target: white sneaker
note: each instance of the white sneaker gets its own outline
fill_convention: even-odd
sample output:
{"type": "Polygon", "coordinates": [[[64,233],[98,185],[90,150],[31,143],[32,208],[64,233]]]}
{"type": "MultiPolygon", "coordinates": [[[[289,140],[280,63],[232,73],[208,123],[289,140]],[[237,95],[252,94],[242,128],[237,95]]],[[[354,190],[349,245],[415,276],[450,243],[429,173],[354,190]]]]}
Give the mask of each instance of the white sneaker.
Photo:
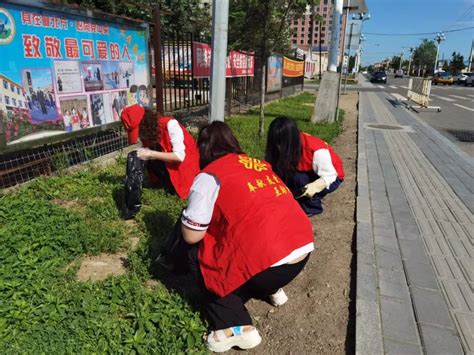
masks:
{"type": "Polygon", "coordinates": [[[230,328],[232,331],[233,335],[228,338],[223,330],[219,330],[210,332],[207,338],[207,346],[210,351],[217,352],[224,352],[231,349],[232,347],[236,346],[242,349],[250,349],[255,347],[260,344],[261,340],[262,340],[256,328],[252,327],[252,329],[247,331],[243,331],[243,326],[235,326],[230,328]]]}
{"type": "Polygon", "coordinates": [[[270,301],[273,306],[277,307],[281,306],[287,302],[288,301],[288,297],[287,296],[282,288],[280,288],[277,292],[269,296],[270,301]]]}

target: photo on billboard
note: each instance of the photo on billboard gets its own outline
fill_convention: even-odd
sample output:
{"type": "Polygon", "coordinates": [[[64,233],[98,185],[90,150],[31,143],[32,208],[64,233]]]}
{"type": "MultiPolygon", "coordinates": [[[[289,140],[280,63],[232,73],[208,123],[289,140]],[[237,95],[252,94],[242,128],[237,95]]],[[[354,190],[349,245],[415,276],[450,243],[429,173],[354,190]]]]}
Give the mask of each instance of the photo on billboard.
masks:
{"type": "Polygon", "coordinates": [[[103,68],[103,74],[104,78],[105,90],[111,90],[120,88],[120,82],[122,78],[120,77],[119,64],[118,62],[112,62],[108,61],[110,62],[103,62],[102,66],[103,68]]]}
{"type": "Polygon", "coordinates": [[[89,115],[87,107],[87,96],[76,96],[62,97],[58,100],[60,100],[61,113],[63,118],[64,126],[65,130],[69,132],[87,128],[90,126],[89,115]]]}
{"type": "Polygon", "coordinates": [[[134,64],[130,62],[120,62],[119,65],[119,88],[129,88],[133,85],[135,84],[134,64]]]}
{"type": "Polygon", "coordinates": [[[103,75],[102,67],[101,62],[91,61],[83,61],[81,64],[82,70],[82,74],[85,90],[86,91],[99,91],[104,90],[103,75]]]}
{"type": "Polygon", "coordinates": [[[127,91],[123,90],[124,91],[116,91],[111,93],[111,100],[113,121],[119,121],[123,109],[127,106],[128,106],[128,95],[127,91]]]}
{"type": "MultiPolygon", "coordinates": [[[[53,85],[53,78],[51,69],[46,68],[23,69],[23,86],[22,88],[25,92],[25,98],[28,106],[30,119],[33,124],[57,122],[61,119],[56,104],[56,100],[53,85]]],[[[15,91],[11,85],[10,89],[15,95],[15,91]]],[[[19,87],[16,88],[16,93],[19,94],[19,87]]],[[[18,105],[18,99],[13,98],[12,101],[15,100],[18,105]]]]}
{"type": "Polygon", "coordinates": [[[63,61],[56,60],[54,63],[54,68],[56,88],[58,95],[65,94],[74,93],[78,93],[82,92],[82,84],[80,70],[78,61],[63,61]]]}
{"type": "Polygon", "coordinates": [[[268,58],[267,69],[267,92],[273,92],[281,90],[282,86],[282,81],[283,59],[281,56],[273,55],[268,58]]]}
{"type": "Polygon", "coordinates": [[[109,94],[90,94],[90,103],[92,122],[93,126],[96,126],[104,124],[113,122],[111,111],[111,107],[109,94]]]}

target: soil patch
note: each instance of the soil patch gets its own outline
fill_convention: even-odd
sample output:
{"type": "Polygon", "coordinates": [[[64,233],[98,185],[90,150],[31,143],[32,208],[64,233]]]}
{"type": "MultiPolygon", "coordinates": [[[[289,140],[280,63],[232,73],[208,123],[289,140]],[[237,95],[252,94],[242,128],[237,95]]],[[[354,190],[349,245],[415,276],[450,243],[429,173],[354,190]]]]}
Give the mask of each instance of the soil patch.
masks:
{"type": "MultiPolygon", "coordinates": [[[[343,160],[346,176],[345,180],[340,189],[324,198],[324,213],[312,218],[317,250],[313,253],[305,269],[296,280],[284,289],[290,300],[283,306],[277,309],[263,302],[255,300],[250,301],[247,306],[263,339],[262,343],[249,353],[254,354],[335,354],[354,353],[354,311],[350,302],[355,283],[351,285],[352,276],[355,272],[352,249],[355,224],[354,218],[355,210],[356,166],[357,150],[356,140],[357,136],[357,114],[358,92],[351,92],[341,97],[341,108],[346,112],[343,133],[334,140],[333,147],[343,160]]],[[[232,351],[229,353],[240,354],[242,351],[232,351]]]]}
{"type": "Polygon", "coordinates": [[[112,275],[118,276],[119,275],[123,275],[127,272],[125,266],[127,259],[126,253],[108,254],[103,253],[95,256],[88,256],[83,258],[79,269],[77,273],[77,279],[80,281],[101,281],[112,275]]]}

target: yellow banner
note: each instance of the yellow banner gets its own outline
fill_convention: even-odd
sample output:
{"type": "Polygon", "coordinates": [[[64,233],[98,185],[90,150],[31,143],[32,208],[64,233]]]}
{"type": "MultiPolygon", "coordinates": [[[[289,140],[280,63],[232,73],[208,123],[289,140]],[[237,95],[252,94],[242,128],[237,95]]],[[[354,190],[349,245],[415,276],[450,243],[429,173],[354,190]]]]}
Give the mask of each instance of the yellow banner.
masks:
{"type": "Polygon", "coordinates": [[[298,61],[290,59],[286,57],[284,57],[283,66],[283,76],[290,77],[296,77],[303,76],[304,74],[304,61],[298,61]]]}

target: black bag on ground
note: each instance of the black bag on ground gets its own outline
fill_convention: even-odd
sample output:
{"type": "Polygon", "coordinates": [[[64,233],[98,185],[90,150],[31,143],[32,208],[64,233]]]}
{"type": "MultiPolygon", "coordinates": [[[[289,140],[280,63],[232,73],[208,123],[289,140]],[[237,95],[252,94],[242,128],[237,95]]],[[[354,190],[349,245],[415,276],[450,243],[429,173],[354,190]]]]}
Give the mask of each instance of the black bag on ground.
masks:
{"type": "Polygon", "coordinates": [[[128,154],[127,158],[126,175],[124,181],[124,204],[122,214],[123,218],[127,220],[134,218],[141,208],[141,199],[142,187],[144,176],[144,161],[143,161],[137,157],[137,152],[133,151],[128,154]]]}

